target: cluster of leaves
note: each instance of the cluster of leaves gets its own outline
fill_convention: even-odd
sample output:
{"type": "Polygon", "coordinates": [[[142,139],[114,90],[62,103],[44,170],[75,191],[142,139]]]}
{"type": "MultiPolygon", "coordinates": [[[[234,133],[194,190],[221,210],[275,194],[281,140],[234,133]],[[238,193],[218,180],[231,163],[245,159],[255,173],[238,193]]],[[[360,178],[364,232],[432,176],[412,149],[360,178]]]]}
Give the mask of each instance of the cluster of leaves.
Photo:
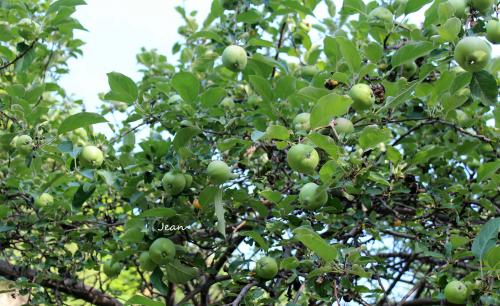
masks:
{"type": "Polygon", "coordinates": [[[177,7],[185,22],[178,30],[184,39],[172,46],[179,62],[170,64],[165,56],[145,48],[137,57],[143,76],[139,83],[118,72],[108,73],[109,92],[101,95],[104,102],[101,114],[82,112],[80,102],[69,99],[56,80],[67,71],[66,60],[79,54],[82,41],[73,38],[73,30],[84,29],[71,15],[83,0],[36,1],[0,0],[0,156],[0,275],[11,280],[35,304],[79,303],[77,298],[98,305],[139,304],[144,305],[207,305],[227,303],[253,305],[315,305],[355,301],[359,304],[389,304],[393,298],[401,305],[440,305],[445,285],[455,278],[463,281],[468,289],[468,304],[498,305],[500,247],[497,242],[500,225],[498,139],[500,112],[498,107],[499,59],[492,59],[484,70],[468,73],[454,61],[454,47],[464,36],[483,36],[498,6],[458,13],[453,1],[419,0],[386,2],[346,0],[338,10],[330,0],[213,0],[210,15],[198,26],[194,14],[177,7]],[[316,148],[320,165],[308,174],[292,170],[287,161],[289,147],[301,143],[316,148]],[[175,242],[175,259],[148,270],[140,258],[160,236],[175,242]],[[234,71],[221,64],[220,56],[228,45],[243,45],[249,57],[243,71],[234,71]],[[306,183],[315,183],[328,194],[326,204],[313,208],[300,204],[298,194],[306,183]],[[214,158],[230,164],[235,178],[216,185],[207,174],[206,168],[214,158]],[[95,170],[87,167],[78,159],[84,145],[98,146],[105,154],[105,162],[95,170]],[[268,282],[254,272],[255,261],[265,255],[277,259],[280,272],[268,282]],[[352,87],[360,82],[370,87],[375,103],[365,109],[357,108],[349,94],[352,87]],[[104,116],[118,111],[127,118],[118,124],[108,123],[115,135],[108,138],[92,129],[92,125],[107,122],[104,116]],[[168,172],[194,178],[173,194],[162,180],[168,172]],[[33,140],[27,151],[11,143],[14,137],[28,134],[33,140]],[[297,114],[310,113],[308,124],[294,124],[297,114]],[[338,132],[338,122],[352,122],[355,129],[338,132]],[[325,10],[330,17],[310,22],[318,9],[325,10]],[[412,24],[413,12],[425,15],[423,24],[412,24]],[[136,139],[136,132],[148,128],[150,136],[136,139]],[[39,201],[42,194],[51,194],[53,201],[39,201]],[[83,280],[95,288],[83,291],[83,280]]]}

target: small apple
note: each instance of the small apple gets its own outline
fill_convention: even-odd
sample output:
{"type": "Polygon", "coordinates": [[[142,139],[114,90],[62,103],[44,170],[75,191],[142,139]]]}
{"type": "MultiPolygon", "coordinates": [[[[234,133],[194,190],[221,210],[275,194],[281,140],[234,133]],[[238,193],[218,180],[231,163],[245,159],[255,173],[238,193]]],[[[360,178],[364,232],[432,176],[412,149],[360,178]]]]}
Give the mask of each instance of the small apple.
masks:
{"type": "Polygon", "coordinates": [[[316,184],[311,182],[304,185],[301,189],[299,195],[299,202],[307,208],[310,209],[314,209],[322,207],[328,200],[328,195],[326,190],[319,190],[321,187],[316,184]]]}
{"type": "Polygon", "coordinates": [[[447,301],[454,304],[465,304],[468,298],[468,289],[464,283],[460,281],[455,280],[450,282],[446,285],[446,286],[444,290],[444,294],[447,301]]]}
{"type": "Polygon", "coordinates": [[[15,146],[16,146],[17,151],[23,154],[27,154],[31,152],[33,150],[33,146],[32,139],[29,135],[21,135],[17,137],[15,146]]]}
{"type": "Polygon", "coordinates": [[[141,268],[145,271],[153,271],[156,267],[157,265],[151,258],[148,251],[143,251],[139,257],[139,264],[141,268]]]}
{"type": "Polygon", "coordinates": [[[486,25],[486,36],[488,40],[492,43],[496,44],[500,43],[500,21],[496,20],[490,20],[486,25]]]}
{"type": "Polygon", "coordinates": [[[229,109],[229,110],[234,108],[235,106],[235,102],[234,104],[233,98],[229,97],[225,97],[220,103],[220,107],[221,106],[225,109],[229,109]]]}
{"type": "Polygon", "coordinates": [[[114,262],[111,260],[107,260],[103,265],[103,272],[110,278],[118,276],[121,272],[123,268],[123,264],[122,264],[119,262],[114,262]]]}
{"type": "Polygon", "coordinates": [[[491,9],[495,0],[471,0],[471,7],[483,13],[489,11],[487,10],[491,9]]]}
{"type": "Polygon", "coordinates": [[[485,41],[477,37],[465,37],[457,43],[455,50],[455,59],[460,66],[467,71],[472,72],[477,72],[485,68],[488,64],[491,58],[491,48],[489,44],[485,41]]]}
{"type": "Polygon", "coordinates": [[[319,162],[319,156],[316,150],[311,146],[303,144],[297,144],[290,148],[287,154],[287,160],[290,167],[294,170],[298,172],[308,174],[313,173],[317,166],[319,162]]]}
{"type": "Polygon", "coordinates": [[[302,20],[299,25],[299,28],[306,32],[306,33],[310,31],[312,27],[312,24],[309,22],[305,20],[302,20]]]}
{"type": "Polygon", "coordinates": [[[299,75],[303,78],[309,80],[311,80],[318,72],[318,68],[317,70],[316,66],[310,65],[306,65],[308,66],[303,66],[299,68],[299,75]]]}
{"type": "Polygon", "coordinates": [[[378,25],[391,24],[393,21],[394,16],[392,12],[388,9],[384,7],[379,6],[370,12],[368,16],[368,21],[373,24],[378,25]]]}
{"type": "Polygon", "coordinates": [[[36,198],[35,202],[34,202],[36,206],[41,207],[49,205],[52,205],[54,202],[53,196],[47,193],[43,193],[38,197],[36,198]]]}
{"type": "Polygon", "coordinates": [[[84,167],[93,168],[97,168],[101,166],[104,160],[104,156],[102,151],[97,147],[95,146],[90,145],[84,147],[80,154],[80,164],[84,167]]]}
{"type": "Polygon", "coordinates": [[[184,176],[186,183],[185,188],[190,188],[192,184],[193,180],[193,177],[189,174],[184,174],[184,176]]]}
{"type": "Polygon", "coordinates": [[[257,261],[255,271],[257,276],[263,279],[268,280],[274,278],[278,273],[278,265],[275,259],[271,257],[266,256],[261,258],[257,261]]]}
{"type": "Polygon", "coordinates": [[[338,134],[345,135],[350,134],[354,132],[354,128],[353,124],[350,120],[343,118],[338,118],[336,119],[335,120],[335,126],[334,124],[335,129],[338,134]]]}
{"type": "Polygon", "coordinates": [[[468,7],[467,6],[467,0],[448,0],[449,3],[453,6],[454,10],[454,14],[456,17],[461,18],[465,17],[467,14],[468,7]]]}
{"type": "Polygon", "coordinates": [[[231,169],[225,162],[221,161],[211,161],[207,168],[207,173],[210,180],[212,182],[216,184],[221,184],[235,177],[234,176],[231,172],[231,169]]]}
{"type": "Polygon", "coordinates": [[[176,173],[172,171],[166,173],[162,179],[162,185],[165,190],[170,194],[172,195],[176,195],[182,192],[184,189],[186,185],[186,180],[184,175],[180,173],[176,173]]]}
{"type": "Polygon", "coordinates": [[[294,128],[298,131],[306,131],[310,129],[310,113],[300,113],[294,118],[292,123],[293,123],[294,128]]]}
{"type": "Polygon", "coordinates": [[[352,107],[357,111],[365,110],[371,107],[375,103],[375,98],[372,90],[370,86],[366,84],[360,83],[355,85],[350,89],[349,94],[353,101],[352,107]]]}
{"type": "Polygon", "coordinates": [[[175,257],[176,251],[175,244],[171,240],[167,238],[162,237],[155,240],[150,246],[149,251],[149,255],[152,261],[159,265],[166,264],[170,262],[175,257]]]}
{"type": "Polygon", "coordinates": [[[413,62],[408,62],[403,64],[402,67],[402,76],[407,77],[405,78],[409,79],[414,76],[417,72],[418,71],[418,67],[416,63],[412,61],[413,62]]]}
{"type": "Polygon", "coordinates": [[[13,137],[10,142],[10,148],[12,149],[16,149],[17,143],[17,139],[18,141],[19,135],[18,137],[17,135],[13,137]]]}
{"type": "Polygon", "coordinates": [[[239,46],[235,45],[231,45],[226,47],[222,55],[222,61],[224,66],[229,69],[236,72],[239,71],[244,70],[247,64],[247,55],[245,49],[239,46]]]}

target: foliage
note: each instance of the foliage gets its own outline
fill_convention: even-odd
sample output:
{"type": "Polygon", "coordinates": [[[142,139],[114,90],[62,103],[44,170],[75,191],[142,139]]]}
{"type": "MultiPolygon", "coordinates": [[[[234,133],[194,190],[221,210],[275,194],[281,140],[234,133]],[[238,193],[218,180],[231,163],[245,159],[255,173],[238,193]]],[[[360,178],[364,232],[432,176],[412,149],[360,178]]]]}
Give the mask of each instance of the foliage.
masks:
{"type": "MultiPolygon", "coordinates": [[[[339,8],[330,0],[213,0],[210,13],[201,26],[196,21],[196,13],[177,8],[186,23],[177,29],[184,39],[171,47],[179,61],[171,61],[156,51],[143,49],[137,56],[143,76],[138,83],[119,72],[108,73],[109,91],[100,95],[103,101],[101,114],[85,112],[81,101],[73,101],[57,82],[68,70],[66,61],[81,54],[82,41],[73,37],[73,31],[85,29],[72,15],[83,0],[0,0],[0,276],[14,281],[31,304],[160,305],[314,305],[350,302],[366,305],[440,305],[445,297],[444,288],[455,279],[466,285],[468,305],[498,305],[500,284],[498,232],[500,227],[498,139],[500,116],[498,97],[500,59],[487,59],[480,69],[469,69],[470,58],[478,58],[473,45],[459,52],[462,69],[455,59],[454,48],[463,38],[485,36],[487,23],[498,18],[498,1],[479,8],[461,6],[460,1],[375,1],[345,0],[339,8]],[[264,278],[256,276],[255,264],[261,257],[274,265],[264,278]],[[302,205],[298,195],[303,186],[313,186],[320,199],[310,189],[307,196],[315,205],[302,205]],[[97,131],[95,124],[107,124],[115,134],[106,136],[97,131]],[[119,123],[108,120],[113,113],[125,114],[126,119],[119,123]],[[79,157],[84,146],[98,155],[79,157]],[[149,129],[149,137],[136,138],[136,131],[149,129]],[[330,16],[321,20],[313,18],[319,9],[330,16]],[[422,24],[414,23],[415,12],[425,17],[422,24]],[[304,149],[296,154],[287,154],[292,147],[304,149]],[[151,256],[150,245],[160,240],[151,256]],[[363,92],[350,91],[354,85],[363,92]],[[280,269],[275,274],[274,259],[280,269]]],[[[480,53],[483,62],[489,49],[480,53]]]]}

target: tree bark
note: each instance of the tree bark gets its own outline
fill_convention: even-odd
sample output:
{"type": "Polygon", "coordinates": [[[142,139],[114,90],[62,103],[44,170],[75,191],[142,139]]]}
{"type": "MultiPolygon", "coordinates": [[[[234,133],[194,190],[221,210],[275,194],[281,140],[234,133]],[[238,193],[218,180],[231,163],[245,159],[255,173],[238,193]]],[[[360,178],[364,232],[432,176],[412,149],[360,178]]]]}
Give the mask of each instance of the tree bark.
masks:
{"type": "Polygon", "coordinates": [[[123,304],[116,299],[97,289],[89,286],[78,280],[67,278],[59,279],[56,275],[39,272],[35,270],[19,266],[13,265],[6,261],[0,260],[0,275],[10,280],[15,280],[21,277],[24,277],[46,288],[54,289],[90,303],[99,306],[122,306],[123,304]]]}

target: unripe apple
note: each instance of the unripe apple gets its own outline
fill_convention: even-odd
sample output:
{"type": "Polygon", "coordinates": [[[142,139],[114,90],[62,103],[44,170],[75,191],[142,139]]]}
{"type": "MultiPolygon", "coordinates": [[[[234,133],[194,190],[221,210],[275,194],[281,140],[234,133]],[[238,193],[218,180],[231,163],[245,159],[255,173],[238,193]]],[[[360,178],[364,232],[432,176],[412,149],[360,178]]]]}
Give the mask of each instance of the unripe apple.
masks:
{"type": "Polygon", "coordinates": [[[495,0],[471,0],[471,7],[483,13],[489,11],[487,10],[491,9],[495,0]]]}
{"type": "Polygon", "coordinates": [[[416,63],[412,61],[413,62],[408,62],[403,64],[402,67],[402,76],[403,76],[409,79],[415,75],[418,69],[418,67],[416,63]]]}
{"type": "Polygon", "coordinates": [[[184,174],[185,179],[186,183],[185,189],[186,188],[190,188],[192,184],[193,180],[193,177],[189,174],[184,174]]]}
{"type": "Polygon", "coordinates": [[[302,20],[299,25],[299,28],[306,32],[309,32],[311,30],[312,26],[313,25],[309,22],[305,20],[302,20]]]}
{"type": "Polygon", "coordinates": [[[256,275],[261,278],[267,280],[274,278],[278,273],[278,265],[275,259],[267,256],[262,258],[257,261],[255,271],[256,271],[256,275]]]}
{"type": "Polygon", "coordinates": [[[455,280],[450,282],[446,285],[446,286],[444,290],[444,294],[447,301],[454,304],[465,304],[468,298],[469,292],[468,294],[468,289],[464,283],[460,281],[455,280]]]}
{"type": "Polygon", "coordinates": [[[485,41],[477,37],[466,37],[460,40],[456,46],[454,55],[457,62],[462,68],[470,72],[476,72],[481,70],[485,68],[488,64],[491,58],[491,48],[489,44],[485,41]]]}
{"type": "Polygon", "coordinates": [[[20,135],[16,140],[16,144],[15,144],[17,151],[23,154],[27,154],[31,152],[33,148],[32,138],[28,135],[20,135]]]}
{"type": "Polygon", "coordinates": [[[10,145],[11,149],[15,149],[17,145],[17,141],[19,137],[20,136],[15,135],[17,136],[14,136],[11,140],[10,145]]]}
{"type": "Polygon", "coordinates": [[[80,164],[84,167],[93,168],[97,168],[101,166],[104,160],[104,154],[98,147],[90,145],[89,146],[85,146],[80,154],[80,164]]]}
{"type": "Polygon", "coordinates": [[[301,77],[307,79],[307,80],[311,80],[318,72],[318,68],[317,70],[316,66],[311,65],[308,65],[299,68],[299,73],[301,77]]]}
{"type": "Polygon", "coordinates": [[[247,55],[245,49],[239,46],[235,45],[231,45],[226,47],[222,55],[222,61],[224,66],[229,69],[236,72],[239,71],[244,70],[247,64],[247,55]]]}
{"type": "Polygon", "coordinates": [[[488,40],[492,43],[496,44],[500,43],[500,21],[496,20],[490,20],[486,25],[486,36],[488,40]]]}
{"type": "Polygon", "coordinates": [[[174,259],[176,252],[175,244],[168,238],[160,237],[155,240],[150,246],[149,251],[149,255],[152,261],[158,265],[162,265],[166,264],[170,262],[174,259]]]}
{"type": "Polygon", "coordinates": [[[221,184],[235,177],[234,176],[231,172],[231,168],[224,162],[222,161],[213,161],[208,165],[207,169],[207,173],[210,180],[212,182],[216,184],[221,184]]]}
{"type": "Polygon", "coordinates": [[[328,200],[328,195],[326,189],[320,191],[320,186],[314,183],[306,183],[301,189],[299,195],[299,200],[302,205],[309,209],[315,209],[323,206],[328,200]]]}
{"type": "Polygon", "coordinates": [[[156,267],[157,265],[151,258],[148,251],[143,251],[145,252],[142,252],[139,258],[139,264],[141,268],[145,271],[153,271],[156,267]]]}
{"type": "Polygon", "coordinates": [[[123,268],[123,264],[122,264],[119,262],[114,262],[111,260],[107,260],[103,265],[103,272],[110,278],[118,276],[123,268]]]}
{"type": "Polygon", "coordinates": [[[309,174],[313,172],[316,168],[319,162],[319,156],[316,150],[311,146],[303,144],[297,144],[290,148],[287,154],[287,160],[290,167],[294,170],[298,172],[309,174]]]}
{"type": "Polygon", "coordinates": [[[466,16],[467,12],[467,1],[465,0],[448,0],[449,3],[453,6],[454,10],[454,15],[459,18],[462,18],[466,16]]]}
{"type": "Polygon", "coordinates": [[[35,205],[39,207],[47,206],[48,205],[52,205],[54,202],[53,196],[47,193],[42,193],[40,196],[35,199],[35,205]]]}
{"type": "Polygon", "coordinates": [[[379,6],[370,12],[368,16],[368,21],[373,24],[380,25],[387,24],[391,24],[393,21],[394,16],[390,10],[384,7],[379,6]]]}
{"type": "Polygon", "coordinates": [[[335,124],[334,126],[337,133],[343,135],[352,134],[350,133],[354,132],[354,128],[353,124],[350,120],[343,118],[338,118],[336,119],[335,120],[335,124]]]}
{"type": "Polygon", "coordinates": [[[372,90],[370,86],[366,84],[360,83],[353,86],[352,87],[349,92],[349,96],[352,98],[353,102],[352,107],[357,111],[365,110],[369,108],[374,104],[375,98],[372,90]]]}
{"type": "Polygon", "coordinates": [[[308,113],[304,112],[306,113],[301,113],[296,116],[293,120],[293,124],[294,128],[298,131],[306,131],[310,129],[310,113],[308,113]]]}
{"type": "Polygon", "coordinates": [[[172,195],[176,195],[182,192],[184,189],[186,185],[186,180],[184,175],[180,173],[176,173],[172,171],[166,173],[162,179],[162,185],[165,190],[170,194],[172,195]]]}
{"type": "Polygon", "coordinates": [[[234,104],[233,98],[229,97],[225,97],[220,103],[220,107],[221,106],[226,109],[233,109],[235,106],[235,102],[234,104]]]}

